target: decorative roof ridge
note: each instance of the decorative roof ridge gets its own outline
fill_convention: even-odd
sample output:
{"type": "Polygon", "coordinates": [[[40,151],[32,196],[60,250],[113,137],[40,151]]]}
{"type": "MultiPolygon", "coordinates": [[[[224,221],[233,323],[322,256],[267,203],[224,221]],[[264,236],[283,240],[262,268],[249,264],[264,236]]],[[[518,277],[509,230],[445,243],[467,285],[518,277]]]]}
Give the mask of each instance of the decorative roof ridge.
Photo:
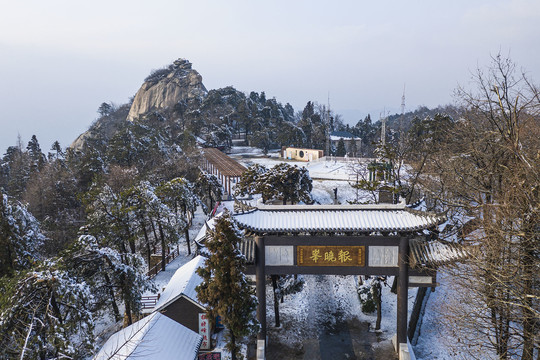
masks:
{"type": "Polygon", "coordinates": [[[257,203],[257,209],[264,211],[291,211],[314,210],[312,211],[321,210],[331,210],[335,211],[344,210],[404,210],[408,211],[412,210],[404,204],[355,204],[337,205],[333,204],[321,205],[268,205],[260,203],[257,203]]]}

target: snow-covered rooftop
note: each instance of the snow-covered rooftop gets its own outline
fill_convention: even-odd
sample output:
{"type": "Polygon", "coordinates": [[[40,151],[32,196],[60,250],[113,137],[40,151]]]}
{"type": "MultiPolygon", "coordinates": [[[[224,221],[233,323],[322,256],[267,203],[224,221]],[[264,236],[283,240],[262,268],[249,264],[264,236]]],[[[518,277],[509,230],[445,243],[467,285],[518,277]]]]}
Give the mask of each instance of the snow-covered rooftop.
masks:
{"type": "Polygon", "coordinates": [[[140,320],[112,335],[104,345],[98,354],[94,358],[94,360],[103,360],[107,359],[114,360],[141,359],[154,360],[196,360],[200,345],[203,337],[175,321],[156,311],[150,315],[140,320]]]}
{"type": "Polygon", "coordinates": [[[213,230],[215,226],[215,218],[217,217],[215,217],[205,221],[205,223],[197,235],[194,240],[195,242],[199,242],[203,241],[207,234],[208,229],[209,230],[213,230]]]}
{"type": "Polygon", "coordinates": [[[350,140],[354,139],[355,140],[361,140],[361,138],[357,137],[355,137],[352,133],[345,131],[334,131],[330,133],[330,137],[332,141],[339,141],[339,139],[350,140]]]}
{"type": "Polygon", "coordinates": [[[203,153],[204,157],[217,168],[222,175],[227,176],[239,177],[246,169],[245,167],[218,149],[214,148],[204,148],[203,153]]]}
{"type": "Polygon", "coordinates": [[[410,246],[410,258],[411,266],[413,267],[429,265],[436,266],[450,263],[462,260],[470,256],[470,252],[461,245],[456,243],[439,240],[433,241],[411,241],[410,246]]]}
{"type": "Polygon", "coordinates": [[[246,213],[235,214],[234,218],[240,227],[256,233],[274,233],[329,232],[347,233],[366,232],[409,232],[432,228],[445,219],[443,215],[413,210],[403,205],[378,204],[376,205],[282,205],[278,206],[266,205],[258,205],[258,209],[246,213]]]}
{"type": "Polygon", "coordinates": [[[197,295],[195,288],[202,282],[202,278],[196,273],[196,269],[204,265],[205,258],[199,255],[178,269],[171,278],[160,297],[160,298],[156,304],[155,309],[157,311],[161,310],[176,300],[181,296],[185,296],[194,302],[198,304],[197,295]]]}

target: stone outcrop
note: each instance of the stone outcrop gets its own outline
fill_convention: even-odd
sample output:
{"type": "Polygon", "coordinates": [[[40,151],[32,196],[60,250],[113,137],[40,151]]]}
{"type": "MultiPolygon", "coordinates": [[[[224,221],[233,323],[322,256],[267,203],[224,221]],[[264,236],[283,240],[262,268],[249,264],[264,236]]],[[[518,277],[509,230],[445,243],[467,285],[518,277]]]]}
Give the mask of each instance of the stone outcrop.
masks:
{"type": "Polygon", "coordinates": [[[161,110],[171,108],[180,101],[188,101],[195,98],[201,98],[205,96],[207,91],[202,82],[202,77],[196,70],[192,69],[192,65],[188,60],[182,59],[178,59],[171,65],[166,68],[154,71],[151,75],[147,77],[135,96],[127,118],[129,120],[134,120],[140,115],[156,110],[161,110]]]}

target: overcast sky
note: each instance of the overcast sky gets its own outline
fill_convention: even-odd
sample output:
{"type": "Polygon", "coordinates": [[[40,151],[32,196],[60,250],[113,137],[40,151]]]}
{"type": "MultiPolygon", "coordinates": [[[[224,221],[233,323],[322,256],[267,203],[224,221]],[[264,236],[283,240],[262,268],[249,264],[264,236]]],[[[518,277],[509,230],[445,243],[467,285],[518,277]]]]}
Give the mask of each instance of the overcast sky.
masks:
{"type": "Polygon", "coordinates": [[[64,146],[68,145],[96,119],[98,106],[103,102],[125,103],[134,95],[150,71],[168,64],[178,58],[187,58],[201,75],[208,90],[231,85],[244,92],[261,91],[283,103],[291,103],[296,110],[302,110],[308,100],[327,103],[329,95],[331,108],[352,124],[368,113],[376,120],[383,111],[399,112],[404,85],[407,111],[422,105],[433,107],[453,102],[452,93],[458,84],[469,86],[471,71],[488,64],[490,56],[501,52],[508,55],[538,83],[540,79],[540,0],[531,0],[371,1],[356,0],[344,1],[285,1],[229,0],[225,1],[183,0],[124,1],[106,0],[81,1],[75,0],[0,0],[0,155],[21,136],[25,146],[32,134],[36,134],[45,153],[56,139],[64,146]]]}

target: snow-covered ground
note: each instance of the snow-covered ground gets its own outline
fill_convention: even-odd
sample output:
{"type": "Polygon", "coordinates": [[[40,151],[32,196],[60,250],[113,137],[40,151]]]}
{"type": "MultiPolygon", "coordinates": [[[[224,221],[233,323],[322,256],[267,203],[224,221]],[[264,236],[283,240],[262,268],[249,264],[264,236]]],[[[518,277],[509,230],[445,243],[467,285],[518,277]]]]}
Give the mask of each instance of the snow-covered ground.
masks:
{"type": "Polygon", "coordinates": [[[245,153],[241,156],[233,151],[230,156],[236,159],[246,167],[256,164],[262,165],[267,167],[271,167],[280,163],[286,163],[307,168],[312,179],[339,180],[346,181],[356,181],[356,176],[353,170],[353,166],[364,165],[373,159],[338,159],[330,157],[325,157],[321,159],[309,162],[284,159],[279,157],[279,154],[272,153],[267,157],[262,156],[256,157],[247,157],[248,151],[246,146],[244,148],[245,153]]]}

